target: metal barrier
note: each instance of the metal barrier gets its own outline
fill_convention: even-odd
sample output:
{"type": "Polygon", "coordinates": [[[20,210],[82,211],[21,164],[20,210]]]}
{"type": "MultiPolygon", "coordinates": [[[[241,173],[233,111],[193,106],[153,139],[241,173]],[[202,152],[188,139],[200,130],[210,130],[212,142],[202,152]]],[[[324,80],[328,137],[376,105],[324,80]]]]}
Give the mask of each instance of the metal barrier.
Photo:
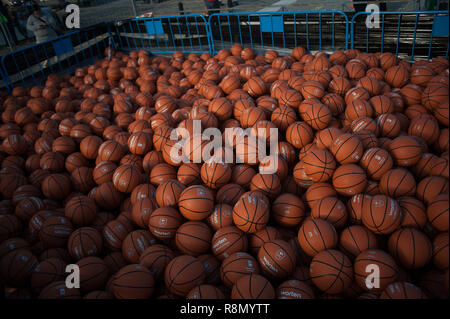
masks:
{"type": "Polygon", "coordinates": [[[4,54],[0,60],[0,69],[5,87],[10,91],[15,84],[26,85],[43,84],[45,79],[50,73],[73,72],[76,67],[91,63],[96,59],[103,56],[104,49],[110,44],[124,51],[144,49],[156,54],[171,54],[177,51],[188,53],[198,53],[209,52],[214,55],[221,49],[229,48],[235,43],[252,48],[258,53],[271,48],[275,49],[285,54],[289,54],[291,49],[297,46],[303,46],[309,50],[333,51],[346,49],[350,46],[368,52],[389,51],[412,60],[416,58],[430,58],[441,55],[448,56],[448,11],[388,12],[380,12],[380,27],[376,29],[367,29],[364,17],[371,13],[361,12],[354,14],[351,23],[343,11],[284,11],[282,12],[230,13],[211,14],[208,21],[203,15],[195,14],[135,19],[124,21],[114,25],[98,25],[91,28],[66,34],[49,41],[4,54]]]}
{"type": "Polygon", "coordinates": [[[425,58],[429,59],[438,56],[444,56],[448,57],[449,42],[448,38],[449,34],[449,11],[413,11],[409,12],[379,12],[380,15],[378,28],[367,28],[366,21],[370,12],[359,12],[354,15],[351,21],[351,47],[362,50],[367,52],[386,51],[392,52],[401,58],[405,58],[412,62],[416,58],[425,58]]]}
{"type": "Polygon", "coordinates": [[[298,46],[303,46],[309,50],[332,50],[348,48],[348,27],[349,21],[346,14],[341,11],[284,11],[278,12],[238,13],[224,13],[212,14],[209,18],[209,23],[211,30],[211,36],[212,52],[216,54],[218,50],[229,48],[236,42],[242,45],[249,46],[257,52],[269,48],[273,48],[281,51],[298,46]]]}
{"type": "Polygon", "coordinates": [[[170,16],[150,18],[138,18],[123,22],[119,25],[116,24],[113,29],[115,33],[115,42],[119,45],[122,50],[130,50],[147,49],[156,54],[170,54],[178,51],[182,51],[188,53],[201,53],[207,51],[209,52],[211,47],[208,23],[203,15],[195,14],[187,14],[189,15],[170,16]]]}
{"type": "Polygon", "coordinates": [[[26,85],[42,85],[46,77],[52,73],[73,72],[76,67],[91,63],[97,58],[103,55],[104,50],[109,44],[111,34],[106,26],[97,26],[94,28],[86,30],[73,32],[63,35],[51,40],[4,54],[1,58],[0,63],[3,73],[4,83],[7,89],[11,89],[15,84],[26,85]]]}

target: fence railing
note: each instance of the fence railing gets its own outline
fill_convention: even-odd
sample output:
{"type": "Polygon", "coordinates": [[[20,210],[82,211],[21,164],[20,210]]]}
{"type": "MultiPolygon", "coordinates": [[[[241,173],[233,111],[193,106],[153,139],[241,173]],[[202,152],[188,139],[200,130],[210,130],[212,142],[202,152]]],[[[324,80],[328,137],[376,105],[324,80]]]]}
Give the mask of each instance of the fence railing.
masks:
{"type": "Polygon", "coordinates": [[[211,36],[212,52],[215,53],[219,50],[231,47],[235,42],[257,50],[269,47],[280,50],[295,47],[300,45],[310,50],[325,50],[346,49],[349,24],[347,16],[343,11],[295,11],[291,12],[283,11],[278,12],[236,13],[222,13],[212,14],[209,18],[209,23],[211,30],[211,36]]]}
{"type": "Polygon", "coordinates": [[[31,85],[42,84],[45,77],[52,73],[73,72],[76,67],[91,63],[97,58],[103,55],[105,49],[109,44],[109,40],[111,36],[106,26],[97,26],[95,28],[68,33],[48,41],[37,44],[4,54],[0,60],[0,65],[2,70],[4,86],[9,89],[15,84],[26,85],[31,85]]]}
{"type": "Polygon", "coordinates": [[[190,53],[210,52],[210,31],[207,21],[203,15],[195,14],[188,15],[171,16],[148,18],[141,18],[125,21],[115,25],[112,29],[114,33],[114,38],[119,47],[126,50],[148,49],[152,52],[158,54],[167,54],[179,51],[190,53]]]}
{"type": "Polygon", "coordinates": [[[230,48],[235,42],[259,52],[271,48],[278,50],[283,54],[289,54],[291,49],[300,45],[311,51],[317,50],[326,51],[344,50],[350,47],[368,52],[389,51],[412,61],[418,58],[430,58],[438,56],[448,56],[449,44],[448,35],[449,11],[385,12],[380,12],[380,24],[378,28],[366,28],[367,12],[355,13],[350,21],[348,15],[341,11],[286,11],[282,12],[225,13],[211,14],[208,20],[202,15],[198,14],[132,19],[112,25],[101,25],[63,35],[49,41],[4,54],[0,60],[0,74],[3,80],[0,86],[10,91],[15,84],[26,85],[43,84],[45,77],[52,73],[73,72],[75,67],[91,63],[103,54],[105,48],[111,44],[121,50],[127,51],[143,49],[149,50],[154,54],[171,54],[177,51],[188,53],[197,53],[208,52],[215,55],[220,49],[230,48]]]}
{"type": "Polygon", "coordinates": [[[364,12],[359,12],[352,17],[351,24],[351,47],[368,52],[381,51],[379,52],[389,51],[394,53],[398,56],[412,61],[416,58],[430,58],[434,56],[448,56],[449,40],[449,15],[448,11],[414,11],[410,12],[379,12],[379,24],[377,27],[373,22],[371,28],[367,28],[366,21],[370,13],[364,12]]]}

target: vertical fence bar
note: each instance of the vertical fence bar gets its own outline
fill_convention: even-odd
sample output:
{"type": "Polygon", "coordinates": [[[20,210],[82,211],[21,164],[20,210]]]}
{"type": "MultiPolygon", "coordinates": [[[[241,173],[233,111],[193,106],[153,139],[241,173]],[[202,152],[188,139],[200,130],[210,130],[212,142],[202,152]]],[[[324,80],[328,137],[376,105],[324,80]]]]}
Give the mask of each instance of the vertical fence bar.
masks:
{"type": "Polygon", "coordinates": [[[384,32],[385,22],[384,24],[385,20],[385,14],[382,14],[382,30],[381,45],[381,52],[384,52],[384,32]]]}
{"type": "Polygon", "coordinates": [[[412,45],[411,57],[411,61],[414,61],[415,49],[416,36],[417,30],[418,21],[419,15],[417,14],[416,13],[415,18],[414,33],[412,45]]]}
{"type": "Polygon", "coordinates": [[[238,21],[239,35],[241,47],[243,45],[242,36],[241,24],[240,20],[240,16],[238,14],[237,19],[238,21]]]}
{"type": "Polygon", "coordinates": [[[189,39],[192,52],[194,50],[193,48],[193,44],[191,35],[190,30],[190,25],[187,18],[186,16],[185,18],[188,34],[189,39]]]}
{"type": "Polygon", "coordinates": [[[297,32],[296,28],[297,26],[296,19],[296,15],[294,12],[294,41],[295,45],[293,46],[297,47],[297,32]]]}
{"type": "Polygon", "coordinates": [[[396,56],[398,56],[399,48],[400,35],[401,27],[401,22],[402,14],[399,14],[398,17],[397,35],[397,37],[396,52],[396,56]]]}
{"type": "Polygon", "coordinates": [[[308,52],[309,50],[309,30],[308,25],[309,27],[308,13],[306,13],[306,33],[307,47],[308,52]]]}
{"type": "Polygon", "coordinates": [[[322,17],[320,11],[319,13],[319,49],[321,52],[322,48],[322,17]]]}
{"type": "MultiPolygon", "coordinates": [[[[284,31],[282,33],[283,37],[283,48],[286,48],[285,41],[286,43],[285,38],[285,33],[284,31]]],[[[284,30],[284,13],[282,13],[281,18],[282,16],[283,30],[284,30]]]]}
{"type": "Polygon", "coordinates": [[[251,47],[253,50],[253,44],[252,31],[250,17],[250,15],[248,15],[248,21],[249,29],[250,39],[251,47]]]}
{"type": "Polygon", "coordinates": [[[230,39],[230,44],[234,42],[233,38],[233,34],[231,28],[231,26],[230,15],[227,15],[228,27],[230,39]]]}
{"type": "MultiPolygon", "coordinates": [[[[335,43],[334,45],[335,41],[335,14],[333,11],[332,16],[332,49],[334,52],[335,48],[335,43]]],[[[346,36],[347,38],[347,33],[346,36]]]]}
{"type": "MultiPolygon", "coordinates": [[[[430,60],[432,48],[433,36],[433,30],[431,30],[429,44],[428,55],[427,60],[430,60]]],[[[436,14],[433,14],[433,22],[434,24],[434,20],[436,16],[436,14]]]]}

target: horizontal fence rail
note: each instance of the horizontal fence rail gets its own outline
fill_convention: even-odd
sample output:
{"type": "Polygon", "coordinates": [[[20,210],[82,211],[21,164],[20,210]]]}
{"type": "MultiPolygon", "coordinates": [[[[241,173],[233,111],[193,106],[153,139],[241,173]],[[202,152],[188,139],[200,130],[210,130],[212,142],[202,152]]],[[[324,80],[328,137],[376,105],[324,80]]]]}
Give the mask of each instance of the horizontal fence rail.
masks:
{"type": "Polygon", "coordinates": [[[346,14],[341,11],[284,11],[278,12],[236,13],[222,13],[212,14],[209,18],[209,23],[211,30],[212,53],[216,53],[221,49],[228,49],[235,43],[250,47],[256,51],[264,50],[270,47],[281,51],[299,46],[303,46],[309,50],[327,50],[348,49],[348,39],[349,21],[346,14]]]}
{"type": "Polygon", "coordinates": [[[283,11],[277,12],[222,13],[210,14],[208,21],[203,15],[195,14],[131,19],[108,25],[104,24],[66,34],[49,41],[4,54],[0,60],[0,71],[3,81],[0,85],[9,91],[16,85],[30,86],[38,84],[44,85],[46,77],[52,73],[73,72],[76,67],[89,64],[102,57],[106,47],[111,45],[120,50],[127,51],[145,49],[154,54],[171,54],[177,51],[188,53],[199,53],[208,52],[215,55],[220,49],[228,49],[235,43],[252,48],[259,54],[270,48],[277,50],[282,54],[289,54],[294,47],[302,46],[311,51],[327,51],[344,50],[350,47],[367,52],[388,51],[411,61],[439,56],[448,56],[449,45],[448,34],[448,11],[386,12],[380,12],[378,28],[367,28],[366,19],[370,13],[362,12],[348,15],[341,11],[283,11]]]}
{"type": "Polygon", "coordinates": [[[402,58],[412,61],[416,58],[425,58],[430,59],[437,56],[448,56],[449,42],[448,38],[449,32],[449,11],[413,11],[411,12],[379,12],[379,25],[372,24],[371,28],[367,28],[366,21],[370,13],[364,12],[359,12],[352,17],[351,24],[351,47],[357,49],[368,52],[383,52],[388,51],[393,53],[402,58]]]}
{"type": "Polygon", "coordinates": [[[94,29],[71,32],[48,41],[37,44],[4,54],[1,58],[0,63],[3,72],[4,86],[9,90],[16,84],[25,86],[36,85],[43,85],[47,76],[52,73],[61,73],[66,72],[73,73],[76,67],[92,63],[99,57],[103,56],[104,51],[110,44],[110,34],[106,26],[98,26],[94,29]]]}
{"type": "Polygon", "coordinates": [[[116,24],[113,28],[115,35],[115,41],[121,49],[126,50],[148,49],[155,54],[170,54],[178,51],[182,51],[188,53],[201,53],[210,51],[210,40],[209,29],[207,21],[203,15],[195,14],[172,16],[149,18],[138,18],[116,24]]]}

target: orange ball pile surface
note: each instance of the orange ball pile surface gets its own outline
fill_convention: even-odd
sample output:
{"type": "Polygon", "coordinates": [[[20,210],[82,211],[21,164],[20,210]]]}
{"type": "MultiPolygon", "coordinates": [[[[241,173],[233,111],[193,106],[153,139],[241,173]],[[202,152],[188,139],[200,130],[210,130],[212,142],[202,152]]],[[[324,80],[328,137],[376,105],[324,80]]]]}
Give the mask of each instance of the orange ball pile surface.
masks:
{"type": "Polygon", "coordinates": [[[0,93],[0,292],[8,298],[72,299],[259,298],[307,299],[320,298],[448,298],[449,266],[449,60],[439,57],[410,64],[389,53],[365,53],[355,50],[309,53],[302,47],[293,48],[291,55],[283,56],[272,49],[262,54],[236,44],[213,55],[175,52],[172,56],[154,56],[143,50],[127,54],[108,49],[111,56],[75,70],[73,74],[51,74],[39,87],[15,87],[9,95],[0,93]],[[222,146],[212,159],[196,159],[195,150],[210,152],[206,141],[196,144],[193,137],[213,127],[223,133],[222,146]],[[270,166],[255,139],[269,141],[272,136],[268,129],[279,134],[269,158],[276,161],[271,174],[264,170],[270,166]],[[80,288],[65,289],[65,266],[76,263],[80,270],[80,288]],[[176,153],[190,162],[176,162],[173,151],[180,143],[170,138],[181,134],[179,128],[190,134],[176,153]],[[249,134],[241,140],[228,139],[231,130],[248,129],[249,134]],[[381,277],[376,287],[367,283],[374,266],[381,277]],[[231,163],[223,160],[229,150],[233,154],[231,163]]]}

